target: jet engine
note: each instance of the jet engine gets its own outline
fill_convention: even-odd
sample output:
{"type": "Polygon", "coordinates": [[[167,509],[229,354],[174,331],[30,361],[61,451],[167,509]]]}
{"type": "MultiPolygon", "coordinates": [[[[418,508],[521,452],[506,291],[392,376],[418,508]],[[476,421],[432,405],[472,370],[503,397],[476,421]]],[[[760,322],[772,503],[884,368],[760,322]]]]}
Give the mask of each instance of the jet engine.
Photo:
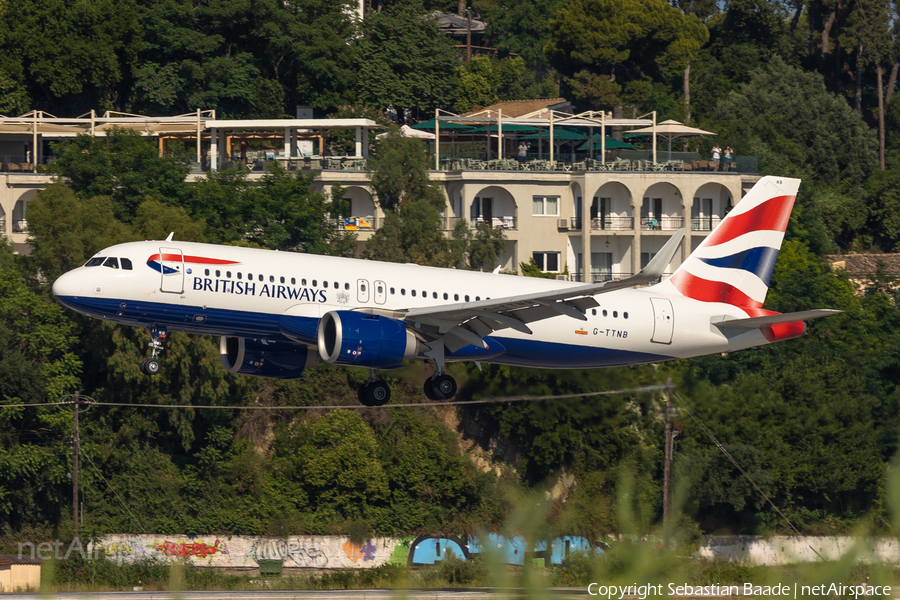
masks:
{"type": "Polygon", "coordinates": [[[305,370],[315,367],[319,362],[319,357],[316,351],[306,346],[285,342],[221,336],[220,341],[220,356],[223,367],[231,373],[259,376],[278,379],[295,379],[300,377],[305,370]]]}
{"type": "Polygon", "coordinates": [[[406,327],[403,322],[382,316],[350,311],[332,311],[325,314],[320,321],[317,335],[319,355],[323,361],[330,363],[371,368],[385,368],[397,366],[404,359],[414,358],[419,353],[419,341],[406,327]]]}

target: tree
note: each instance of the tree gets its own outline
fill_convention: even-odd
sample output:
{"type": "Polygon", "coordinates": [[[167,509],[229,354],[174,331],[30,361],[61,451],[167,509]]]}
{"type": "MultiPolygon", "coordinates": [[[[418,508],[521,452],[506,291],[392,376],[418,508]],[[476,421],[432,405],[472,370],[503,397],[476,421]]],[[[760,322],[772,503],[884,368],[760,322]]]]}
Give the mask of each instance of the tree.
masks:
{"type": "Polygon", "coordinates": [[[357,94],[360,102],[368,107],[382,109],[392,106],[400,110],[433,111],[436,107],[452,105],[456,91],[456,69],[458,62],[450,41],[439,30],[434,19],[422,16],[421,6],[415,3],[391,6],[382,12],[367,14],[362,23],[361,36],[355,43],[357,54],[358,85],[357,94]]]}
{"type": "Polygon", "coordinates": [[[619,76],[626,81],[638,81],[645,76],[667,78],[680,74],[709,38],[709,32],[695,15],[685,15],[663,0],[627,0],[621,3],[610,0],[574,0],[558,12],[556,17],[550,21],[551,37],[545,48],[550,63],[566,75],[573,75],[583,70],[607,78],[610,84],[620,85],[619,76]]]}
{"type": "Polygon", "coordinates": [[[115,129],[104,138],[82,135],[56,146],[57,159],[50,168],[51,172],[67,180],[67,184],[81,200],[104,195],[112,200],[116,217],[127,223],[134,218],[137,207],[147,198],[153,198],[167,205],[185,206],[192,192],[185,180],[189,170],[186,162],[173,157],[160,157],[154,144],[135,131],[115,129]]]}
{"type": "Polygon", "coordinates": [[[124,109],[128,100],[127,89],[142,41],[142,34],[134,0],[77,0],[73,2],[51,0],[44,2],[5,2],[0,7],[0,71],[27,86],[27,95],[37,108],[76,115],[93,108],[124,109]]]}
{"type": "Polygon", "coordinates": [[[244,171],[222,171],[211,173],[196,184],[196,192],[189,211],[193,218],[204,220],[207,226],[206,235],[212,243],[228,243],[245,242],[271,249],[292,250],[318,254],[328,254],[335,239],[341,235],[336,233],[328,217],[329,206],[322,194],[310,190],[314,176],[299,172],[292,174],[276,165],[259,181],[250,181],[244,171]]]}

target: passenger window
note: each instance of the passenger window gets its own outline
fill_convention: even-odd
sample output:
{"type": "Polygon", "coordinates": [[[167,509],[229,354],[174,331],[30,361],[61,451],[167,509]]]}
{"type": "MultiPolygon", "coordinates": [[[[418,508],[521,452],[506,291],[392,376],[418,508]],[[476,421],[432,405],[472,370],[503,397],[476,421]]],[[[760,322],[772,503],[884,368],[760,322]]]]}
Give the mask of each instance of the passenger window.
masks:
{"type": "Polygon", "coordinates": [[[406,293],[404,288],[401,288],[401,295],[405,295],[405,293],[406,293]]]}
{"type": "MultiPolygon", "coordinates": [[[[328,283],[327,281],[323,281],[323,286],[324,288],[328,288],[328,283]]],[[[315,282],[314,283],[315,285],[315,282]]]]}
{"type": "Polygon", "coordinates": [[[617,311],[613,311],[613,317],[616,318],[618,317],[618,315],[617,311]]]}
{"type": "Polygon", "coordinates": [[[229,278],[231,278],[232,275],[230,271],[227,271],[226,273],[226,277],[229,278]]]}
{"type": "Polygon", "coordinates": [[[132,264],[131,260],[126,258],[122,258],[121,261],[121,265],[122,269],[127,270],[132,270],[132,264]]]}
{"type": "Polygon", "coordinates": [[[448,293],[443,293],[443,298],[444,300],[448,300],[449,296],[448,293]]]}
{"type": "Polygon", "coordinates": [[[606,317],[608,313],[607,314],[607,310],[604,309],[602,312],[602,316],[605,317],[606,317]]]}
{"type": "Polygon", "coordinates": [[[383,294],[383,288],[380,284],[377,288],[377,293],[380,294],[378,295],[383,294]]]}
{"type": "MultiPolygon", "coordinates": [[[[274,283],[275,279],[274,276],[269,276],[269,281],[274,283]]],[[[282,276],[281,281],[282,284],[284,282],[284,278],[282,276]]]]}
{"type": "Polygon", "coordinates": [[[476,296],[475,300],[478,301],[480,301],[480,297],[478,296],[476,296]]]}
{"type": "Polygon", "coordinates": [[[433,298],[436,299],[438,298],[438,296],[437,292],[433,292],[433,298]]]}
{"type": "Polygon", "coordinates": [[[395,294],[395,288],[391,287],[393,288],[390,288],[390,294],[393,295],[395,294]]]}
{"type": "Polygon", "coordinates": [[[595,316],[596,316],[597,312],[596,309],[592,309],[592,315],[595,316]]]}
{"type": "Polygon", "coordinates": [[[364,284],[360,284],[360,289],[362,292],[366,292],[366,285],[364,284]]]}
{"type": "Polygon", "coordinates": [[[416,290],[412,289],[414,290],[411,290],[411,294],[414,298],[416,295],[416,290]]]}
{"type": "Polygon", "coordinates": [[[465,297],[465,301],[468,302],[469,302],[469,297],[467,294],[465,297]]]}
{"type": "Polygon", "coordinates": [[[89,260],[85,265],[87,267],[91,267],[98,266],[102,265],[105,259],[104,257],[97,257],[89,260]]]}
{"type": "Polygon", "coordinates": [[[215,275],[217,278],[220,277],[221,272],[219,271],[221,270],[216,270],[215,273],[215,275]]]}
{"type": "Polygon", "coordinates": [[[205,273],[204,271],[205,276],[209,276],[210,275],[210,271],[209,269],[205,269],[205,273]]]}
{"type": "Polygon", "coordinates": [[[457,301],[459,300],[459,296],[458,294],[454,294],[454,300],[457,301]]]}
{"type": "Polygon", "coordinates": [[[335,289],[339,289],[339,283],[334,281],[333,286],[335,289]]]}
{"type": "Polygon", "coordinates": [[[118,259],[114,257],[110,257],[105,261],[104,266],[115,269],[119,269],[118,259]]]}
{"type": "Polygon", "coordinates": [[[345,283],[344,285],[344,289],[347,290],[349,290],[350,286],[349,283],[345,283]]]}
{"type": "Polygon", "coordinates": [[[302,286],[306,286],[307,285],[307,281],[305,278],[301,280],[301,284],[302,286]]]}
{"type": "Polygon", "coordinates": [[[626,312],[623,313],[623,318],[628,319],[628,313],[626,312]]]}
{"type": "Polygon", "coordinates": [[[317,280],[312,280],[312,285],[313,287],[317,287],[317,280]]]}
{"type": "Polygon", "coordinates": [[[292,277],[290,281],[292,285],[295,285],[296,283],[296,279],[292,277]]]}
{"type": "MultiPolygon", "coordinates": [[[[248,274],[248,280],[251,281],[253,280],[253,275],[249,273],[248,274]]],[[[238,273],[238,278],[240,278],[241,273],[238,273]]]]}
{"type": "Polygon", "coordinates": [[[285,283],[285,277],[281,276],[280,279],[280,283],[283,284],[285,283]]]}

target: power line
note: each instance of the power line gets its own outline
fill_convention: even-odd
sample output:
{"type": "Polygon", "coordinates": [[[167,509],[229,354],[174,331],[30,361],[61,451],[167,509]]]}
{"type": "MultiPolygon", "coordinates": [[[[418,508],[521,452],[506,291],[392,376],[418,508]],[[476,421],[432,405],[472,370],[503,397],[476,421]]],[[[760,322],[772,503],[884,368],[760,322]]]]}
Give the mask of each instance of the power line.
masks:
{"type": "MultiPolygon", "coordinates": [[[[687,408],[686,412],[700,427],[704,431],[714,444],[729,460],[751,484],[756,491],[769,503],[772,508],[788,525],[793,532],[799,537],[801,537],[800,533],[790,520],[785,516],[769,497],[756,483],[709,430],[701,420],[691,410],[687,408]]],[[[811,551],[817,555],[824,563],[824,559],[811,545],[807,544],[811,551]]],[[[676,393],[676,397],[684,404],[684,399],[676,393]]]]}
{"type": "Polygon", "coordinates": [[[96,465],[94,464],[89,455],[82,450],[80,453],[87,459],[94,468],[97,473],[115,495],[128,513],[135,521],[142,531],[146,533],[147,530],[136,516],[131,511],[127,505],[115,489],[111,485],[96,465]]]}
{"type": "MultiPolygon", "coordinates": [[[[637,392],[649,392],[665,389],[666,385],[651,385],[638,387],[614,390],[538,396],[526,396],[492,397],[473,400],[458,400],[443,402],[401,403],[384,405],[378,408],[432,407],[460,405],[492,404],[518,402],[534,402],[550,400],[562,400],[607,395],[613,395],[637,392]]],[[[142,408],[183,409],[222,410],[323,410],[350,409],[364,409],[373,408],[357,404],[350,405],[276,406],[234,406],[175,404],[144,404],[86,401],[81,401],[81,405],[142,408]]],[[[56,406],[64,404],[73,404],[70,402],[11,405],[6,406],[26,407],[45,406],[56,406]]]]}

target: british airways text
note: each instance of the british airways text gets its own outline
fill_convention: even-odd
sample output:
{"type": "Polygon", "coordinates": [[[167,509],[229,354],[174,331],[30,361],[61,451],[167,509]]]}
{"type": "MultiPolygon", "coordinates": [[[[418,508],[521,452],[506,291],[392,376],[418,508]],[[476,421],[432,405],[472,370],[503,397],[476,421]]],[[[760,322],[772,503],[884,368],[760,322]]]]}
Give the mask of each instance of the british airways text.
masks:
{"type": "Polygon", "coordinates": [[[309,289],[304,287],[298,288],[284,285],[264,284],[258,289],[256,282],[250,282],[194,277],[193,282],[193,289],[197,291],[207,291],[217,293],[245,295],[260,297],[279,298],[289,300],[326,303],[326,295],[324,290],[309,289]]]}

